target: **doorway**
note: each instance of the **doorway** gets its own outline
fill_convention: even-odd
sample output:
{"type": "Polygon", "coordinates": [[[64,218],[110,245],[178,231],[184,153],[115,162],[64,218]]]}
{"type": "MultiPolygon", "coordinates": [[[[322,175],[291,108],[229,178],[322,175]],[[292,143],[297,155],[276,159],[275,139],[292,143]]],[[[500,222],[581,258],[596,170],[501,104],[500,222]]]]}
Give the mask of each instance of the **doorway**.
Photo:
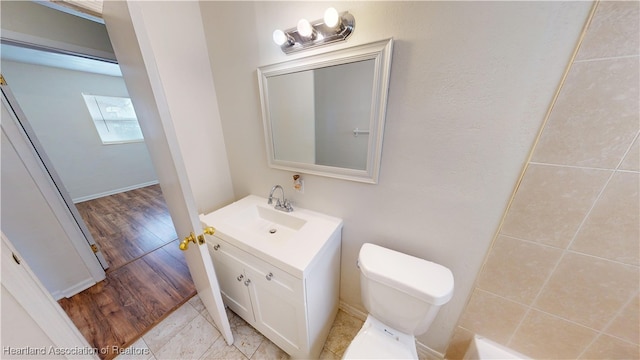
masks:
{"type": "MultiPolygon", "coordinates": [[[[75,205],[82,216],[76,221],[90,229],[93,237],[104,249],[110,266],[105,280],[69,298],[60,299],[59,303],[93,347],[108,349],[103,358],[114,357],[113,349],[126,347],[196,293],[183,254],[178,250],[177,237],[158,183],[146,186],[79,202],[75,205]]],[[[46,72],[62,70],[40,69],[41,65],[25,64],[10,64],[3,59],[3,66],[9,85],[20,83],[20,70],[41,75],[46,72]]],[[[45,104],[41,96],[35,95],[35,100],[28,97],[25,91],[15,97],[21,103],[37,102],[41,107],[45,104]]],[[[66,118],[48,108],[47,117],[52,121],[66,118]]],[[[45,76],[50,85],[45,92],[62,93],[54,88],[56,81],[52,81],[50,76],[45,76]]],[[[56,137],[56,127],[40,129],[40,133],[56,137]]],[[[30,93],[36,87],[33,81],[28,81],[30,93]]],[[[52,139],[58,143],[65,143],[66,139],[52,139]]],[[[50,159],[50,148],[43,148],[50,159]]],[[[67,159],[77,154],[66,153],[67,159]]],[[[85,168],[79,172],[92,172],[85,168]]],[[[100,162],[99,166],[105,166],[104,162],[100,162]]],[[[60,190],[69,186],[59,186],[60,190]]]]}
{"type": "Polygon", "coordinates": [[[70,298],[64,298],[58,302],[88,341],[97,349],[107,349],[99,355],[107,360],[117,354],[112,350],[125,348],[196,294],[184,256],[179,249],[177,239],[159,185],[152,185],[146,187],[91,200],[77,204],[80,213],[87,221],[88,226],[99,244],[103,245],[103,251],[107,259],[112,259],[104,281],[70,298]]]}

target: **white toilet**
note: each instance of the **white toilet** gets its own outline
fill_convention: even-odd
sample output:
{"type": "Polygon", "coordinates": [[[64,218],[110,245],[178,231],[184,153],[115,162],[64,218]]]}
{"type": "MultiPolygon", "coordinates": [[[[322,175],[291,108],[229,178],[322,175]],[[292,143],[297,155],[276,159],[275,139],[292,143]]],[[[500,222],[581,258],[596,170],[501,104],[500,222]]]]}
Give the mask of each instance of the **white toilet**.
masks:
{"type": "Polygon", "coordinates": [[[365,243],[360,250],[358,262],[361,273],[360,278],[363,303],[369,314],[364,324],[343,355],[343,359],[418,359],[414,336],[426,333],[440,307],[452,298],[454,284],[453,275],[449,269],[441,265],[372,244],[365,243]]]}

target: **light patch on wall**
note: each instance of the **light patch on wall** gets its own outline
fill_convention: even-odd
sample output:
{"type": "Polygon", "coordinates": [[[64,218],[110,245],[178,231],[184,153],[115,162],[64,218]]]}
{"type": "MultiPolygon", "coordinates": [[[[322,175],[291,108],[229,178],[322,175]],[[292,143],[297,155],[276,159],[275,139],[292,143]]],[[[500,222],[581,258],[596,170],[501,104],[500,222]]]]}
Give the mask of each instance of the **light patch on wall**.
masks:
{"type": "Polygon", "coordinates": [[[118,144],[136,142],[140,142],[144,140],[133,106],[130,99],[126,97],[117,97],[82,94],[97,131],[103,144],[118,144]]]}

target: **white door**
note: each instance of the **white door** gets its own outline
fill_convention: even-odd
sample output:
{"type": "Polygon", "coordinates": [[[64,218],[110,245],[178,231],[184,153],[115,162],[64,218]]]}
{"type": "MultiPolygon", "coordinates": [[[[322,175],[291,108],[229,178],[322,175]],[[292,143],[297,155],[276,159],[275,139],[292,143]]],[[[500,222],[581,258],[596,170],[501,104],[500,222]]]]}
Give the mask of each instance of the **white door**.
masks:
{"type": "MultiPolygon", "coordinates": [[[[183,96],[176,96],[176,89],[171,87],[172,73],[159,55],[160,47],[174,45],[169,41],[158,43],[157,33],[170,26],[176,27],[176,31],[188,31],[197,18],[189,17],[188,10],[200,11],[197,3],[184,2],[185,9],[171,14],[160,14],[153,11],[158,6],[178,6],[178,3],[159,2],[128,2],[112,1],[104,3],[103,15],[111,41],[136,112],[170,213],[178,235],[183,239],[193,232],[197,236],[203,233],[198,216],[198,210],[191,185],[194,179],[202,179],[210,170],[212,158],[218,154],[206,153],[201,154],[202,165],[187,167],[184,156],[194,145],[194,138],[175,131],[177,126],[188,124],[203,133],[196,119],[185,115],[180,106],[189,101],[183,96]],[[169,18],[172,25],[166,24],[169,18]]],[[[199,295],[228,344],[233,344],[233,339],[213,265],[206,244],[189,243],[189,249],[184,252],[191,274],[199,295]]],[[[179,61],[190,55],[178,53],[175,59],[171,58],[168,62],[179,61]]],[[[195,105],[206,107],[206,103],[195,105]]],[[[184,84],[193,86],[198,84],[184,84]]]]}
{"type": "Polygon", "coordinates": [[[100,251],[93,252],[91,245],[96,245],[83,222],[76,220],[81,218],[46,155],[39,146],[38,142],[8,86],[0,75],[0,85],[2,108],[2,191],[2,230],[14,239],[15,245],[31,262],[34,270],[55,298],[70,297],[104,279],[105,275],[100,259],[105,260],[100,251]]]}

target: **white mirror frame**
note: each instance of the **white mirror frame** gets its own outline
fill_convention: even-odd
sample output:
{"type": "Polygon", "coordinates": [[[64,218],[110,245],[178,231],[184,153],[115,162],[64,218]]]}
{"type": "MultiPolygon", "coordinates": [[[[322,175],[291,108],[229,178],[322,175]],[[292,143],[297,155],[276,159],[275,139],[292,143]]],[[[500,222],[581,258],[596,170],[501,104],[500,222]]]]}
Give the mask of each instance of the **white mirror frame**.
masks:
{"type": "Polygon", "coordinates": [[[261,100],[268,164],[272,168],[362,182],[376,184],[379,176],[382,151],[383,139],[390,74],[393,42],[392,38],[380,41],[352,47],[260,67],[257,71],[261,100]],[[280,160],[275,158],[269,107],[267,81],[269,77],[349,63],[357,62],[365,60],[375,60],[374,70],[367,161],[365,170],[360,170],[305,163],[280,160]]]}

